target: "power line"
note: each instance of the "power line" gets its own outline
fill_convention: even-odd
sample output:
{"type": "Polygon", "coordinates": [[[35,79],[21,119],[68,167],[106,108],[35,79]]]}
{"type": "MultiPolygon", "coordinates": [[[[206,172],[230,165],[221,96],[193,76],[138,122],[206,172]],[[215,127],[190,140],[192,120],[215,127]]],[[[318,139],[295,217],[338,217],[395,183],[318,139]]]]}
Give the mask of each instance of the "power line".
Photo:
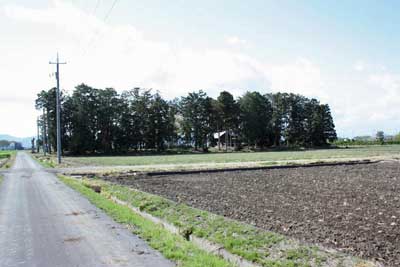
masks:
{"type": "Polygon", "coordinates": [[[95,15],[98,8],[101,0],[97,0],[96,5],[92,13],[93,17],[95,15]]]}
{"type": "MultiPolygon", "coordinates": [[[[100,4],[100,0],[97,0],[95,5],[91,13],[89,11],[85,12],[90,15],[95,17],[97,10],[98,9],[100,4]]],[[[83,41],[80,39],[77,40],[78,44],[77,47],[79,51],[80,49],[83,56],[86,52],[86,50],[83,46],[83,41]]],[[[93,39],[92,37],[91,40],[93,39]]]]}
{"type": "MultiPolygon", "coordinates": [[[[97,30],[90,40],[86,49],[85,49],[83,54],[87,54],[86,53],[96,40],[97,38],[97,41],[100,34],[97,30]]],[[[111,14],[114,8],[119,0],[114,0],[110,8],[106,14],[103,20],[104,24],[107,21],[111,14]]]]}
{"type": "Polygon", "coordinates": [[[106,21],[109,17],[115,6],[118,1],[119,0],[114,0],[114,1],[111,7],[108,12],[107,12],[105,17],[104,18],[104,22],[106,22],[106,21]]]}

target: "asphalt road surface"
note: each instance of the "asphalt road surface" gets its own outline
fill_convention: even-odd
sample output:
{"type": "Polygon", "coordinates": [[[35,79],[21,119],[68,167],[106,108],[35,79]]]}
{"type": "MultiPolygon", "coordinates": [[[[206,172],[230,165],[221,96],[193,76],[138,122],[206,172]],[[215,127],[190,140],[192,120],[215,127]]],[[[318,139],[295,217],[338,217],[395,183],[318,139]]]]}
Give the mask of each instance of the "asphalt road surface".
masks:
{"type": "Polygon", "coordinates": [[[4,180],[0,188],[0,266],[28,266],[32,267],[83,266],[95,267],[100,266],[143,266],[160,267],[175,266],[171,262],[165,259],[157,252],[148,247],[144,242],[120,225],[114,222],[101,211],[92,205],[84,198],[58,180],[54,174],[49,173],[24,152],[18,152],[14,166],[8,171],[3,173],[4,180]]]}

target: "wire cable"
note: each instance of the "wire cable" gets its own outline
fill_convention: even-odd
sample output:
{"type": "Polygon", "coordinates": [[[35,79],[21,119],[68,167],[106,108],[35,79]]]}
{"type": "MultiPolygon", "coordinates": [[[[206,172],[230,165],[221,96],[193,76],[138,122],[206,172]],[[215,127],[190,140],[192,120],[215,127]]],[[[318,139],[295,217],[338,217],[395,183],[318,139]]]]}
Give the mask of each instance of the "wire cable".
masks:
{"type": "Polygon", "coordinates": [[[102,0],[97,0],[95,7],[92,12],[92,15],[95,16],[97,10],[100,4],[100,1],[102,0]]]}
{"type": "MultiPolygon", "coordinates": [[[[99,40],[101,33],[100,33],[96,31],[94,35],[92,37],[88,44],[88,46],[84,51],[83,55],[85,55],[89,49],[90,48],[91,48],[96,40],[99,40]]],[[[106,14],[103,20],[104,24],[107,21],[111,14],[114,8],[119,0],[114,0],[110,8],[106,14]]],[[[99,0],[98,1],[99,3],[99,0]]]]}
{"type": "Polygon", "coordinates": [[[111,13],[113,10],[118,1],[119,0],[114,0],[114,1],[111,7],[107,13],[104,19],[104,22],[106,22],[106,21],[109,17],[111,14],[111,13]]]}

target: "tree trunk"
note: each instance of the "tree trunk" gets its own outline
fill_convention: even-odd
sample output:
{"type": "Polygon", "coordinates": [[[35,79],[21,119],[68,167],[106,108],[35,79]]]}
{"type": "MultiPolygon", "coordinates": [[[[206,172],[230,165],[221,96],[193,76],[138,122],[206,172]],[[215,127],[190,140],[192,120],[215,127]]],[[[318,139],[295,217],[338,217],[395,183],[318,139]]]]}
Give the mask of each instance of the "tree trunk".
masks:
{"type": "Polygon", "coordinates": [[[204,141],[203,146],[203,152],[208,152],[207,136],[207,135],[204,136],[204,140],[203,143],[204,141]]]}
{"type": "Polygon", "coordinates": [[[220,131],[219,127],[217,127],[218,135],[218,149],[220,152],[221,148],[220,135],[220,131]]]}
{"type": "Polygon", "coordinates": [[[235,137],[233,143],[235,152],[236,150],[237,152],[237,138],[235,137]]]}
{"type": "Polygon", "coordinates": [[[229,145],[231,149],[232,147],[232,135],[230,134],[231,130],[229,130],[229,145]]]}
{"type": "Polygon", "coordinates": [[[228,137],[229,139],[227,131],[225,129],[225,152],[229,151],[228,150],[228,140],[229,142],[228,137]]]}

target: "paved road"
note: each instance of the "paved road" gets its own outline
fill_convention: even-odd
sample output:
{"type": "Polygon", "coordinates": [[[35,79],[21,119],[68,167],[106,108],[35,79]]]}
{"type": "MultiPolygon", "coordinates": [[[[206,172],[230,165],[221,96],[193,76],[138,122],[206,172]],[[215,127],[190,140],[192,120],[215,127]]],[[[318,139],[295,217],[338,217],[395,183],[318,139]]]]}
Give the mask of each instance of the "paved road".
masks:
{"type": "Polygon", "coordinates": [[[158,253],[148,247],[145,243],[122,226],[117,224],[73,190],[63,184],[52,174],[47,172],[26,153],[21,152],[17,155],[15,164],[8,172],[2,173],[5,179],[0,187],[0,267],[13,266],[45,267],[70,266],[138,266],[164,267],[174,266],[171,262],[167,261],[158,253]]]}

